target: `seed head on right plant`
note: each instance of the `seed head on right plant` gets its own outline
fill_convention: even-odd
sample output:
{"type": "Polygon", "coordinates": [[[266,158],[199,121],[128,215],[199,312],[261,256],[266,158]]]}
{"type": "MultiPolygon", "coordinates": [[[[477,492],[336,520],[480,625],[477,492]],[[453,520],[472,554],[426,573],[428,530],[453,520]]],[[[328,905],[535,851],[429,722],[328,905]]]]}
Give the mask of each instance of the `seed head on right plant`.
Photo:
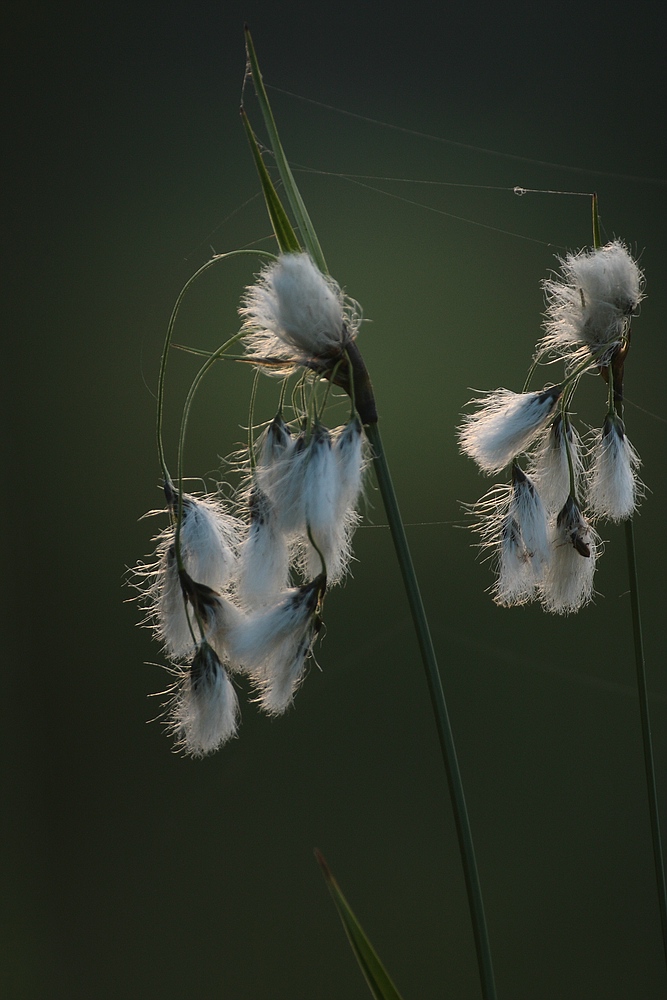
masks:
{"type": "Polygon", "coordinates": [[[559,260],[560,272],[542,281],[546,304],[543,335],[538,343],[528,376],[520,394],[502,387],[470,402],[476,409],[465,415],[458,430],[460,450],[474,459],[487,475],[511,467],[511,484],[494,486],[480,501],[468,506],[482,549],[488,550],[495,563],[496,580],[492,592],[495,602],[506,607],[539,600],[547,611],[562,614],[574,612],[592,600],[594,571],[602,543],[594,525],[601,518],[619,522],[632,516],[644,489],[638,477],[640,458],[628,439],[622,417],[624,365],[630,344],[630,325],[644,296],[644,276],[624,243],[616,239],[606,245],[568,254],[559,260]],[[573,398],[584,374],[600,374],[607,384],[607,412],[601,429],[581,439],[571,419],[573,398]],[[563,380],[540,391],[527,391],[538,363],[563,363],[563,380]]]}

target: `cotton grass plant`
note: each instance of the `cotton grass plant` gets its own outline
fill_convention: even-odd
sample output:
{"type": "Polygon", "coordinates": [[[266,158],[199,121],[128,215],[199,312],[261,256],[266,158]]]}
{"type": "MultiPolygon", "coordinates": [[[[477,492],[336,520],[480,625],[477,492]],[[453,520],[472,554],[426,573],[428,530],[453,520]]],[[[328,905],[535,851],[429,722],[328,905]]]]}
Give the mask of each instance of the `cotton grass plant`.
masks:
{"type": "Polygon", "coordinates": [[[490,475],[511,467],[511,486],[493,490],[471,508],[483,548],[490,551],[495,564],[496,582],[491,592],[499,605],[508,606],[539,600],[547,611],[560,614],[574,613],[594,598],[594,570],[602,542],[594,524],[602,519],[617,521],[632,517],[643,489],[636,473],[641,461],[626,436],[621,409],[623,367],[630,343],[630,325],[643,297],[644,277],[626,247],[617,239],[603,247],[597,246],[560,259],[560,273],[543,281],[546,304],[543,336],[538,343],[522,392],[501,388],[473,401],[475,411],[465,415],[458,434],[461,451],[475,460],[482,471],[490,475]],[[601,430],[591,433],[584,449],[572,413],[576,394],[586,375],[600,373],[607,384],[607,413],[601,430]],[[562,381],[538,391],[529,391],[530,381],[543,365],[563,364],[562,381]]]}
{"type": "MultiPolygon", "coordinates": [[[[269,715],[283,714],[292,704],[304,679],[321,628],[326,594],[347,575],[368,464],[372,464],[393,538],[424,665],[451,796],[469,902],[483,995],[488,1000],[496,996],[490,949],[473,845],[456,753],[435,654],[381,438],[373,389],[358,343],[362,310],[329,274],[322,249],[283,152],[250,36],[247,32],[248,65],[287,201],[284,205],[266,167],[260,147],[243,108],[242,115],[279,252],[241,250],[213,257],[188,281],[174,306],[165,341],[158,383],[157,439],[168,523],[157,535],[154,561],[140,564],[136,573],[148,623],[162,647],[173,681],[166,693],[164,720],[178,750],[197,758],[215,751],[238,734],[241,712],[233,677],[246,676],[258,706],[269,715]],[[254,281],[240,294],[239,331],[203,360],[184,402],[174,476],[168,468],[163,438],[166,376],[176,322],[183,299],[205,270],[241,256],[254,256],[260,267],[254,281]],[[230,357],[256,371],[250,398],[247,447],[230,461],[240,479],[233,495],[185,492],[185,446],[190,411],[201,382],[220,361],[230,357]],[[255,407],[257,379],[266,375],[277,384],[274,414],[259,420],[255,407]],[[344,423],[331,426],[329,414],[341,395],[348,397],[349,415],[344,423]]],[[[399,996],[323,861],[319,860],[356,956],[375,997],[399,996]]]]}
{"type": "Polygon", "coordinates": [[[564,615],[577,612],[595,598],[594,574],[603,546],[597,527],[602,522],[625,522],[636,671],[655,869],[664,950],[667,961],[667,892],[661,839],[643,645],[633,522],[644,488],[638,474],[642,460],[628,438],[623,417],[625,365],[631,344],[631,324],[644,297],[645,277],[626,245],[617,239],[601,246],[597,196],[592,194],[593,245],[558,259],[559,271],[542,281],[545,303],[543,329],[521,392],[501,388],[473,400],[474,411],[465,415],[458,430],[460,450],[474,460],[485,474],[496,474],[508,467],[511,483],[494,485],[481,500],[467,506],[473,529],[480,537],[480,548],[493,563],[495,581],[490,589],[493,600],[504,608],[538,601],[546,612],[564,615]],[[574,424],[574,396],[590,375],[602,380],[607,409],[601,428],[579,431],[574,424]],[[529,391],[531,381],[544,366],[562,366],[560,383],[529,391]]]}
{"type": "MultiPolygon", "coordinates": [[[[210,754],[238,735],[242,712],[235,678],[244,677],[259,708],[272,717],[293,707],[321,634],[327,593],[348,575],[364,489],[372,468],[384,504],[427,679],[456,825],[483,998],[497,997],[483,901],[462,782],[438,666],[383,445],[373,387],[358,343],[363,342],[362,309],[328,272],[322,249],[282,148],[250,35],[246,33],[248,66],[286,201],[279,196],[244,108],[242,116],[275,238],[276,252],[244,249],[214,256],[187,282],[175,305],[166,335],[158,384],[157,437],[167,523],[157,534],[154,560],[137,566],[136,577],[148,624],[162,648],[172,682],[165,693],[164,722],[177,750],[196,758],[210,754]],[[167,465],[163,431],[167,373],[176,322],[183,299],[204,271],[240,257],[251,257],[258,267],[254,280],[239,292],[239,330],[211,354],[189,349],[203,358],[183,405],[174,476],[167,465]],[[186,441],[192,403],[204,378],[224,360],[255,376],[250,386],[247,445],[228,460],[237,477],[235,490],[185,491],[186,441]],[[273,412],[256,413],[257,382],[266,375],[276,388],[273,412]],[[344,399],[349,410],[343,423],[338,415],[344,399]]],[[[546,310],[543,333],[521,392],[500,388],[477,398],[459,426],[459,446],[489,476],[509,470],[509,483],[497,484],[470,509],[483,549],[495,561],[494,601],[505,607],[537,601],[548,611],[563,615],[579,611],[594,597],[594,569],[602,548],[596,526],[601,520],[624,521],[628,527],[634,626],[658,885],[665,929],[664,885],[643,664],[631,518],[642,495],[638,455],[628,440],[623,419],[623,370],[630,343],[630,323],[643,297],[643,274],[620,240],[600,247],[595,203],[595,246],[559,260],[560,271],[543,282],[546,310]],[[607,414],[599,431],[581,434],[573,422],[574,394],[591,373],[606,380],[607,414]],[[536,388],[530,384],[544,364],[561,366],[560,378],[536,388]]],[[[400,996],[324,860],[317,856],[355,956],[375,998],[396,1000],[400,996]]]]}

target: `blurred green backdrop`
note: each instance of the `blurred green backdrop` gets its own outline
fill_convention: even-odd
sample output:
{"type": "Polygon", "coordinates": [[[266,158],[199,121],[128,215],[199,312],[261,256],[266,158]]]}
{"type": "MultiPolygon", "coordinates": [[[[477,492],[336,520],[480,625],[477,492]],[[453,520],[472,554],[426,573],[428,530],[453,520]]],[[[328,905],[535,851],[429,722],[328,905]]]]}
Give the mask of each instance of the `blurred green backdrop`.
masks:
{"type": "MultiPolygon", "coordinates": [[[[461,529],[461,501],[474,501],[489,485],[457,453],[454,428],[472,389],[519,388],[541,323],[541,282],[559,253],[590,242],[589,202],[575,198],[367,181],[429,210],[333,176],[342,173],[480,185],[599,191],[605,238],[623,237],[639,255],[649,283],[627,370],[628,432],[643,459],[648,492],[636,525],[660,800],[667,794],[667,682],[664,671],[665,459],[665,87],[657,4],[600,10],[597,4],[404,4],[209,3],[57,4],[30,0],[6,5],[3,64],[7,95],[3,259],[7,476],[4,547],[9,556],[4,599],[2,993],[11,998],[222,997],[227,1000],[360,999],[367,996],[311,852],[321,848],[407,1000],[479,997],[473,946],[451,812],[422,673],[378,494],[369,488],[367,526],[357,532],[355,577],[326,600],[327,634],[293,711],[272,722],[245,705],[240,739],[203,763],[175,757],[153,715],[166,675],[122,583],[125,570],[149,551],[154,522],[137,519],[160,502],[154,439],[154,391],[162,341],[173,302],[186,278],[215,252],[265,241],[269,231],[238,112],[244,70],[243,21],[250,21],[267,84],[395,126],[391,130],[271,91],[286,150],[294,163],[324,172],[298,176],[333,274],[365,308],[362,348],[374,380],[384,435],[436,641],[468,798],[501,997],[511,1000],[658,1000],[667,992],[653,874],[633,664],[622,529],[605,527],[596,603],[570,619],[550,619],[535,608],[498,610],[485,592],[492,579],[461,529]]],[[[207,382],[194,412],[187,474],[215,478],[245,419],[250,373],[222,366],[207,382]]],[[[237,264],[206,275],[183,310],[177,340],[211,348],[236,329],[236,304],[253,267],[237,264]]],[[[169,380],[171,442],[191,363],[175,356],[169,380]]],[[[599,425],[606,407],[601,386],[592,380],[581,395],[581,419],[599,425]]]]}

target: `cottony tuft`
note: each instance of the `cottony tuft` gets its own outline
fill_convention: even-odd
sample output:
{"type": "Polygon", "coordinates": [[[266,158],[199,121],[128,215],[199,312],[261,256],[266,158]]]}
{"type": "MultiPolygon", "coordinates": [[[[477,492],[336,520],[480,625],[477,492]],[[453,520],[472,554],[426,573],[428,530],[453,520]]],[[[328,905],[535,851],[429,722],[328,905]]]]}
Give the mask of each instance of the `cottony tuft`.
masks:
{"type": "Polygon", "coordinates": [[[359,322],[358,307],[346,298],[338,284],[330,277],[321,273],[307,253],[281,255],[261,271],[255,284],[247,287],[239,312],[243,320],[242,330],[246,333],[246,351],[249,357],[271,362],[274,373],[283,374],[313,358],[328,359],[342,357],[346,347],[355,338],[359,322]]]}

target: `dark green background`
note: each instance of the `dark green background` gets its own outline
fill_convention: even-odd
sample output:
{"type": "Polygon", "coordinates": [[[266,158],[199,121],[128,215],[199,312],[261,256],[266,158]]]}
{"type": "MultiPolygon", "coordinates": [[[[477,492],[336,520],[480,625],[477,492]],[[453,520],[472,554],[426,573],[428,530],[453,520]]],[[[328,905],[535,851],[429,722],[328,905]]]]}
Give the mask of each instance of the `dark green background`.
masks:
{"type": "MultiPolygon", "coordinates": [[[[367,996],[311,853],[323,850],[406,999],[478,998],[477,976],[457,845],[428,699],[387,530],[369,526],[357,532],[355,577],[326,600],[327,634],[293,712],[272,722],[245,703],[240,739],[203,763],[174,757],[159,724],[147,725],[167,678],[122,584],[125,569],[149,551],[154,522],[137,519],[159,503],[153,396],[161,345],[171,306],[183,283],[211,254],[264,240],[269,232],[258,190],[238,111],[244,67],[242,21],[249,20],[268,83],[365,116],[517,156],[583,168],[574,172],[469,151],[376,126],[271,93],[291,160],[321,170],[480,184],[599,191],[605,238],[622,237],[639,254],[649,282],[627,369],[628,433],[643,457],[648,493],[636,523],[658,780],[662,803],[666,790],[667,684],[664,674],[665,458],[665,169],[663,44],[656,3],[605,9],[596,4],[358,4],[173,3],[99,6],[31,1],[5,5],[5,219],[2,249],[5,408],[4,579],[2,990],[11,998],[221,997],[230,1000],[360,999],[367,996]]],[[[476,842],[500,997],[504,1000],[659,1000],[667,989],[659,932],[634,679],[622,528],[605,526],[596,603],[570,619],[548,618],[536,608],[498,610],[484,591],[492,579],[455,521],[489,485],[457,451],[453,429],[472,389],[520,388],[544,308],[539,285],[559,253],[591,241],[586,199],[387,184],[387,189],[482,226],[423,210],[326,175],[298,175],[331,268],[369,317],[360,341],[375,383],[385,441],[405,516],[409,531],[440,658],[476,842]]],[[[241,435],[249,383],[247,371],[221,367],[208,381],[195,407],[187,473],[213,477],[241,435]]],[[[235,305],[253,266],[238,264],[211,272],[192,293],[176,339],[211,348],[236,329],[235,305]]],[[[175,356],[169,384],[168,446],[192,364],[175,356]]],[[[604,413],[604,389],[591,378],[576,401],[581,419],[599,425],[604,413]]],[[[369,521],[385,522],[373,485],[368,490],[369,521]]]]}

